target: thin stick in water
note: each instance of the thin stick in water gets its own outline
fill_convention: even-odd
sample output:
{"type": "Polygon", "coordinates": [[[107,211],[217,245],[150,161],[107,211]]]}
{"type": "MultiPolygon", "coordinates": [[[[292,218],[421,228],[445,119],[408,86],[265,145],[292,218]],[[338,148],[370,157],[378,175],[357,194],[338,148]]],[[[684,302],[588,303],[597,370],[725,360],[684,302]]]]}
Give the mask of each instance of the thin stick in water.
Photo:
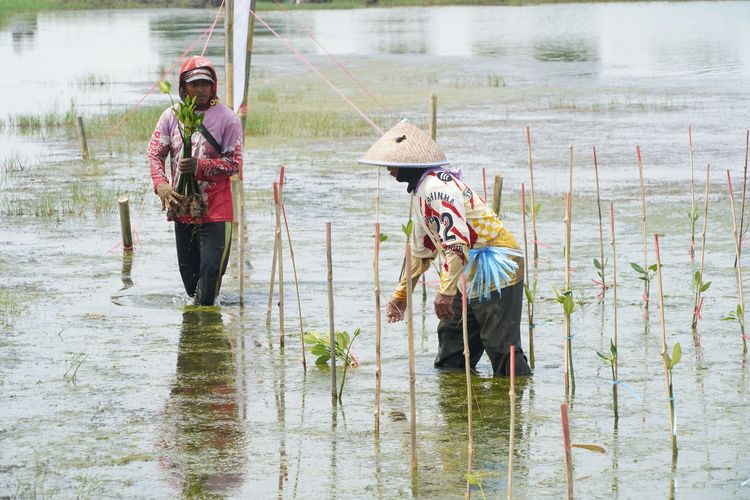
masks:
{"type": "Polygon", "coordinates": [[[329,331],[331,370],[331,393],[333,404],[336,404],[338,398],[336,376],[336,364],[334,318],[333,276],[332,261],[331,224],[329,221],[326,225],[325,236],[327,263],[327,283],[329,318],[329,331]]]}
{"type": "Polygon", "coordinates": [[[644,292],[643,297],[644,305],[644,309],[648,310],[649,304],[649,291],[648,266],[647,233],[647,224],[645,198],[645,193],[643,175],[643,168],[641,156],[640,145],[636,146],[637,158],[637,163],[639,172],[641,196],[643,243],[643,251],[644,257],[643,264],[643,268],[646,273],[646,279],[644,281],[644,292]]]}
{"type": "Polygon", "coordinates": [[[531,206],[532,231],[533,253],[534,264],[536,267],[538,260],[538,243],[536,225],[536,210],[535,195],[532,158],[532,152],[529,127],[527,125],[526,129],[526,133],[528,156],[528,164],[530,180],[531,206]]]}
{"type": "Polygon", "coordinates": [[[523,182],[521,185],[521,205],[523,232],[524,248],[524,281],[525,285],[530,292],[526,302],[527,307],[529,346],[529,357],[531,369],[534,369],[535,365],[534,342],[534,322],[533,318],[534,310],[533,296],[534,288],[529,279],[528,250],[526,215],[525,186],[523,182]]]}
{"type": "Polygon", "coordinates": [[[510,348],[510,388],[509,392],[510,406],[509,444],[508,459],[507,499],[510,500],[513,495],[513,465],[514,443],[515,419],[515,401],[516,397],[515,388],[515,381],[516,377],[515,372],[515,346],[511,345],[510,348]]]}
{"type": "MultiPolygon", "coordinates": [[[[706,172],[703,218],[703,223],[701,247],[700,270],[700,274],[701,282],[703,282],[705,277],[704,276],[705,252],[708,215],[708,201],[710,169],[710,164],[707,163],[706,172]]],[[[700,319],[701,299],[701,286],[699,283],[696,287],[694,308],[692,322],[692,328],[696,330],[699,317],[700,319]]]]}
{"type": "Polygon", "coordinates": [[[733,235],[735,244],[736,262],[737,260],[736,270],[740,307],[738,318],[743,348],[743,355],[747,354],[747,348],[745,331],[744,326],[744,300],[742,272],[740,257],[740,236],[738,231],[731,177],[728,169],[727,174],[730,201],[733,225],[733,235]]]}
{"type": "Polygon", "coordinates": [[[466,291],[466,275],[462,273],[461,279],[462,317],[463,349],[465,369],[467,397],[467,420],[468,430],[467,461],[467,476],[465,496],[466,500],[470,497],[471,485],[470,477],[471,477],[473,465],[473,449],[472,394],[470,356],[468,336],[468,311],[466,291]]]}
{"type": "Polygon", "coordinates": [[[601,205],[600,188],[597,156],[595,147],[592,147],[596,187],[596,198],[599,226],[599,234],[600,252],[601,278],[602,298],[607,289],[605,277],[605,267],[604,252],[603,233],[602,212],[601,205]]]}
{"type": "Polygon", "coordinates": [[[411,464],[412,472],[416,472],[417,468],[417,437],[416,414],[415,364],[414,340],[413,329],[413,281],[411,277],[412,262],[411,247],[408,237],[406,247],[406,269],[408,274],[407,279],[407,305],[406,309],[409,367],[409,386],[410,408],[411,455],[411,464]]]}
{"type": "Polygon", "coordinates": [[[284,278],[283,269],[283,248],[281,234],[281,208],[282,202],[281,193],[281,189],[278,183],[274,182],[274,197],[276,216],[276,238],[279,243],[277,247],[278,281],[279,288],[278,293],[279,319],[279,345],[283,348],[285,344],[284,309],[284,301],[283,282],[284,278]]]}
{"type": "Polygon", "coordinates": [[[694,260],[695,240],[695,225],[696,221],[695,194],[694,166],[693,155],[692,132],[690,125],[688,128],[689,156],[691,177],[691,209],[690,213],[691,225],[691,242],[689,252],[690,257],[692,262],[694,260]]]}
{"type": "Polygon", "coordinates": [[[615,221],[613,203],[610,203],[611,242],[612,256],[612,282],[613,300],[612,304],[613,312],[613,343],[616,354],[613,361],[613,392],[614,412],[615,426],[619,418],[618,403],[618,389],[617,385],[619,381],[618,366],[618,358],[619,354],[618,347],[618,328],[617,305],[617,294],[616,249],[615,226],[615,221]]]}
{"type": "Polygon", "coordinates": [[[560,406],[561,421],[563,434],[564,452],[566,475],[566,483],[567,487],[566,492],[566,496],[568,500],[573,500],[573,481],[572,458],[572,450],[568,414],[568,408],[566,403],[562,403],[560,406]]]}
{"type": "Polygon", "coordinates": [[[746,130],[745,158],[744,162],[743,185],[741,208],[741,212],[739,230],[739,250],[741,255],[743,237],[745,232],[744,219],[745,208],[746,192],[747,182],[748,160],[748,151],[750,139],[750,130],[746,130]]]}
{"type": "Polygon", "coordinates": [[[282,201],[281,206],[282,212],[289,248],[293,271],[297,301],[299,325],[300,331],[300,337],[303,369],[306,370],[306,357],[304,345],[304,332],[301,308],[301,303],[299,287],[299,283],[294,253],[284,204],[282,201]]]}

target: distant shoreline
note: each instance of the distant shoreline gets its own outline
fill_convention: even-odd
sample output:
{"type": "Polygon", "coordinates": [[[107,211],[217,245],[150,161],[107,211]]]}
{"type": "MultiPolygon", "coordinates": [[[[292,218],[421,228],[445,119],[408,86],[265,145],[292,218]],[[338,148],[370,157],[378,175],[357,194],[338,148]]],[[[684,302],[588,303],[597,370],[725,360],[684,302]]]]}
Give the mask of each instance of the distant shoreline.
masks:
{"type": "MultiPolygon", "coordinates": [[[[257,0],[258,11],[280,10],[285,8],[293,10],[307,10],[374,8],[450,6],[519,6],[573,3],[605,3],[651,1],[649,0],[379,0],[369,6],[365,0],[334,0],[327,2],[309,2],[298,4],[284,3],[280,6],[272,0],[257,0]]],[[[161,0],[36,0],[32,3],[25,0],[0,0],[0,26],[4,25],[17,14],[47,11],[75,10],[114,9],[122,10],[144,8],[157,8],[161,9],[182,8],[214,9],[222,2],[214,0],[173,0],[166,4],[161,0]]]]}

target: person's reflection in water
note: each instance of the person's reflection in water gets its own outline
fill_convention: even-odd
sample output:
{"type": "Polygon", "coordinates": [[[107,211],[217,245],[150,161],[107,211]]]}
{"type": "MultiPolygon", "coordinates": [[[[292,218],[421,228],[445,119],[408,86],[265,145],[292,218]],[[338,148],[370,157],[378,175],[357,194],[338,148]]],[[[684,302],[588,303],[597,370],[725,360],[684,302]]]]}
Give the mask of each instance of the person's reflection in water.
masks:
{"type": "MultiPolygon", "coordinates": [[[[485,378],[472,375],[473,421],[473,474],[481,483],[483,492],[487,497],[505,493],[507,477],[507,464],[510,423],[510,378],[485,378]]],[[[468,432],[465,373],[462,369],[439,374],[437,391],[438,403],[444,424],[435,430],[443,436],[436,436],[437,456],[443,457],[442,475],[457,496],[464,493],[467,460],[468,432]]],[[[533,383],[530,377],[517,377],[515,389],[516,397],[514,463],[514,484],[524,484],[528,475],[528,467],[523,450],[524,436],[522,402],[526,388],[533,383]]],[[[479,494],[478,488],[474,485],[472,492],[479,494]]]]}
{"type": "Polygon", "coordinates": [[[236,384],[236,361],[230,341],[223,331],[222,317],[217,307],[192,307],[184,312],[178,352],[176,374],[165,413],[165,428],[162,436],[163,464],[177,481],[183,496],[204,498],[227,496],[241,485],[246,459],[245,455],[246,439],[237,403],[236,384]]]}

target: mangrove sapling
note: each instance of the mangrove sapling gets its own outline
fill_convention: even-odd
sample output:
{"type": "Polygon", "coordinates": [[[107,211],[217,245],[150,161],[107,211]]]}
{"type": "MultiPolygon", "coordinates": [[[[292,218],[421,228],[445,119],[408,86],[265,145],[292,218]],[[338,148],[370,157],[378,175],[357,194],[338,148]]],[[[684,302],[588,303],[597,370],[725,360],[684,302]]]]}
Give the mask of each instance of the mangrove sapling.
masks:
{"type": "MultiPolygon", "coordinates": [[[[650,285],[650,282],[653,278],[657,270],[657,265],[653,264],[646,269],[645,269],[638,264],[634,262],[630,262],[631,268],[638,274],[638,279],[644,281],[650,285]]],[[[647,305],[647,299],[646,302],[647,305]]]]}
{"type": "Polygon", "coordinates": [[[740,235],[738,231],[731,177],[728,169],[727,174],[729,194],[733,225],[733,234],[735,246],[735,252],[736,264],[735,268],[737,280],[739,299],[739,303],[735,311],[735,315],[740,327],[740,331],[743,348],[743,355],[747,354],[747,338],[745,334],[744,307],[744,299],[740,247],[740,235]]]}
{"type": "Polygon", "coordinates": [[[648,310],[649,302],[649,296],[650,280],[648,272],[644,271],[650,269],[648,263],[647,236],[647,224],[645,198],[645,193],[643,177],[643,168],[641,156],[640,146],[636,146],[638,171],[639,171],[641,199],[642,225],[643,237],[643,252],[644,256],[643,265],[641,268],[643,270],[641,279],[644,281],[643,306],[645,310],[648,310]]]}
{"type": "Polygon", "coordinates": [[[562,306],[565,318],[565,331],[564,354],[564,386],[566,396],[574,395],[575,387],[573,372],[571,349],[571,335],[570,316],[575,308],[575,303],[573,297],[573,291],[568,289],[561,291],[554,289],[556,299],[562,306]]]}
{"type": "Polygon", "coordinates": [[[675,343],[671,358],[667,349],[664,305],[663,294],[662,266],[660,257],[659,242],[659,238],[658,234],[654,234],[659,294],[659,303],[661,334],[661,355],[664,363],[665,379],[666,386],[669,404],[670,418],[670,424],[672,448],[672,456],[674,461],[677,455],[677,443],[675,413],[675,402],[673,388],[672,370],[679,362],[681,358],[681,347],[679,343],[675,343]]]}
{"type": "Polygon", "coordinates": [[[63,376],[65,380],[74,384],[75,385],[77,381],[77,373],[79,369],[88,356],[89,355],[81,351],[80,353],[76,354],[70,364],[63,376]]]}
{"type": "MultiPolygon", "coordinates": [[[[170,93],[171,87],[168,81],[160,81],[159,85],[161,92],[168,95],[172,104],[172,108],[178,123],[178,131],[183,143],[183,158],[192,158],[192,136],[202,126],[204,115],[196,112],[196,98],[188,96],[176,106],[170,93]]],[[[207,212],[207,206],[203,198],[194,173],[180,173],[176,191],[184,197],[172,215],[189,215],[196,218],[204,216],[207,212]]]]}
{"type": "Polygon", "coordinates": [[[332,252],[331,223],[327,222],[325,230],[326,258],[327,262],[327,291],[328,301],[329,323],[329,339],[331,367],[331,395],[334,407],[338,399],[336,379],[336,365],[335,342],[334,317],[333,273],[332,267],[332,252]]]}
{"type": "Polygon", "coordinates": [[[613,403],[615,426],[619,418],[618,409],[618,401],[617,382],[618,384],[616,369],[617,371],[617,348],[613,340],[611,340],[610,345],[609,352],[603,352],[596,351],[597,355],[607,364],[610,366],[612,378],[613,390],[613,403]]]}
{"type": "MultiPolygon", "coordinates": [[[[343,364],[344,368],[341,385],[338,392],[338,399],[341,401],[348,366],[358,367],[360,363],[352,351],[352,346],[355,340],[360,334],[360,328],[356,328],[351,336],[347,331],[336,331],[334,335],[335,343],[333,351],[337,359],[343,364]]],[[[327,364],[331,359],[331,348],[330,339],[317,332],[308,332],[303,335],[304,343],[310,346],[310,353],[316,357],[315,363],[318,367],[327,364]]]]}
{"type": "Polygon", "coordinates": [[[610,203],[611,240],[612,254],[612,278],[613,300],[612,306],[613,312],[613,335],[612,346],[614,347],[613,358],[613,396],[615,407],[615,426],[619,418],[617,405],[618,395],[617,387],[618,373],[617,356],[618,336],[618,324],[617,283],[616,248],[615,227],[615,223],[613,203],[610,203]]]}
{"type": "Polygon", "coordinates": [[[592,280],[595,283],[601,287],[600,297],[603,299],[607,288],[605,277],[605,267],[607,262],[604,256],[603,229],[600,190],[598,168],[598,164],[596,152],[596,148],[592,146],[595,176],[596,190],[596,198],[599,226],[600,259],[593,258],[594,265],[600,281],[592,280]]]}
{"type": "MultiPolygon", "coordinates": [[[[691,176],[691,210],[687,213],[691,226],[691,241],[689,251],[691,261],[694,261],[695,241],[695,228],[698,217],[697,207],[695,203],[695,186],[694,173],[693,150],[691,127],[689,125],[688,130],[689,156],[691,176]]],[[[693,328],[695,328],[695,318],[694,320],[693,328]]]]}
{"type": "Polygon", "coordinates": [[[704,275],[705,253],[706,237],[708,216],[708,197],[710,168],[710,164],[707,164],[706,171],[706,176],[704,200],[703,223],[701,249],[700,269],[694,276],[694,295],[695,301],[692,322],[692,328],[694,331],[697,327],[697,323],[700,318],[700,313],[703,301],[701,294],[709,288],[711,282],[705,283],[703,282],[704,275]]]}
{"type": "Polygon", "coordinates": [[[413,197],[411,197],[410,202],[409,218],[407,224],[402,225],[402,230],[406,237],[405,250],[405,258],[404,263],[407,276],[406,282],[407,286],[406,311],[407,333],[409,364],[409,387],[410,409],[411,465],[412,474],[417,471],[417,437],[416,414],[416,393],[415,356],[413,326],[413,293],[412,264],[411,241],[413,226],[412,214],[413,208],[413,197]]]}
{"type": "Polygon", "coordinates": [[[526,133],[528,156],[528,164],[530,180],[531,204],[533,211],[531,214],[532,226],[533,256],[534,265],[536,266],[538,261],[538,251],[536,223],[537,205],[535,201],[534,181],[533,172],[532,153],[529,127],[527,125],[526,129],[526,133]]]}
{"type": "Polygon", "coordinates": [[[527,309],[529,336],[529,359],[532,370],[535,365],[534,342],[534,323],[533,319],[534,309],[534,301],[537,290],[537,281],[535,276],[533,285],[530,286],[529,276],[528,255],[528,246],[526,224],[525,183],[521,183],[521,205],[524,247],[524,291],[527,301],[527,309]]]}
{"type": "MultiPolygon", "coordinates": [[[[742,246],[742,242],[744,238],[744,235],[747,229],[744,224],[744,218],[746,194],[748,162],[748,149],[750,145],[750,130],[746,130],[745,158],[743,176],[743,188],[741,206],[741,212],[739,230],[740,228],[739,243],[739,252],[741,255],[742,246]]],[[[735,266],[739,263],[735,262],[735,266]]]]}

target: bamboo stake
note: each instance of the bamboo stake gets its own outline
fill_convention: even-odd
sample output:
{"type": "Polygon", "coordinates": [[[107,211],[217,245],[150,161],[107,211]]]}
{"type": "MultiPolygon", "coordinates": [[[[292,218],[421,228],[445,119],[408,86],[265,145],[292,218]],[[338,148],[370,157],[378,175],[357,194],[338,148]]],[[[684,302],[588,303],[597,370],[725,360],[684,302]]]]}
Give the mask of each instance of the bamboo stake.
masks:
{"type": "Polygon", "coordinates": [[[596,199],[599,224],[599,231],[600,255],[602,296],[603,296],[607,289],[605,277],[605,267],[604,252],[603,233],[602,212],[601,205],[600,188],[598,168],[598,164],[595,145],[593,148],[592,146],[596,188],[596,199]]]}
{"type": "MultiPolygon", "coordinates": [[[[238,238],[240,246],[239,256],[240,306],[244,308],[245,248],[246,248],[245,233],[246,229],[244,181],[244,163],[243,168],[238,172],[239,184],[239,211],[238,238]]],[[[246,41],[246,52],[244,72],[245,74],[242,102],[239,109],[239,116],[241,121],[243,132],[243,138],[246,126],[247,108],[251,62],[253,49],[253,37],[254,33],[255,19],[252,14],[255,10],[255,6],[256,0],[251,0],[248,15],[248,29],[246,41]]],[[[303,348],[303,365],[306,365],[304,358],[305,354],[303,348]]]]}
{"type": "Polygon", "coordinates": [[[381,374],[381,334],[382,322],[379,271],[380,229],[380,197],[381,169],[377,167],[376,200],[375,240],[374,263],[373,261],[374,274],[374,284],[376,323],[375,340],[375,400],[374,415],[375,433],[379,435],[380,427],[381,374]]]}
{"type": "Polygon", "coordinates": [[[695,214],[696,216],[695,201],[695,190],[694,167],[693,154],[692,133],[690,125],[688,128],[689,152],[689,156],[691,176],[691,210],[690,214],[691,224],[691,241],[689,253],[692,262],[694,260],[695,240],[695,225],[696,221],[695,214]]]}
{"type": "Polygon", "coordinates": [[[659,246],[659,237],[656,232],[654,235],[659,294],[660,323],[662,336],[661,337],[661,354],[664,364],[666,388],[669,403],[670,421],[670,429],[673,460],[677,454],[677,442],[675,422],[675,407],[673,390],[672,377],[670,366],[669,355],[667,351],[665,318],[663,296],[663,290],[662,269],[659,246]]]}
{"type": "MultiPolygon", "coordinates": [[[[274,249],[273,247],[271,274],[269,286],[269,294],[267,307],[266,326],[270,326],[271,320],[274,288],[276,276],[276,268],[279,251],[278,250],[280,243],[280,228],[277,220],[277,224],[275,228],[274,249]]],[[[284,165],[280,165],[279,183],[283,190],[284,169],[284,165]]],[[[275,196],[274,201],[276,205],[277,200],[275,196]]],[[[279,210],[276,206],[275,210],[279,210]]]]}
{"type": "Polygon", "coordinates": [[[472,417],[473,407],[471,377],[470,354],[468,336],[468,311],[466,291],[466,275],[462,273],[461,279],[462,317],[463,347],[467,394],[468,447],[467,448],[467,476],[465,498],[470,499],[471,483],[469,479],[472,475],[473,463],[473,428],[472,417]]]}
{"type": "Polygon", "coordinates": [[[233,107],[234,99],[234,49],[233,45],[234,33],[234,0],[226,0],[225,35],[225,81],[226,101],[230,107],[233,107]]]}
{"type": "MultiPolygon", "coordinates": [[[[643,245],[644,261],[643,268],[646,273],[646,278],[648,278],[648,262],[647,239],[647,224],[645,200],[645,195],[643,175],[643,168],[640,147],[636,145],[637,157],[637,162],[639,173],[641,197],[643,241],[643,245]]],[[[644,283],[644,294],[643,298],[644,302],[644,309],[648,310],[649,304],[649,290],[650,280],[645,278],[644,283]]]]}
{"type": "Polygon", "coordinates": [[[304,332],[301,308],[301,303],[299,287],[299,283],[296,265],[288,223],[285,207],[282,200],[281,206],[282,212],[289,248],[293,271],[298,309],[298,316],[300,331],[300,339],[301,345],[303,370],[306,370],[306,357],[304,345],[304,332]]]}
{"type": "MultiPolygon", "coordinates": [[[[525,202],[525,186],[523,182],[521,185],[521,205],[523,232],[524,248],[524,282],[528,290],[532,291],[534,289],[529,280],[528,251],[525,202]]],[[[529,293],[532,299],[527,298],[527,311],[529,334],[529,356],[531,369],[534,369],[535,365],[534,342],[534,331],[533,312],[534,306],[532,293],[529,293]]]]}
{"type": "Polygon", "coordinates": [[[613,363],[613,392],[614,414],[615,426],[619,420],[618,401],[618,388],[619,378],[617,357],[619,356],[618,343],[618,328],[617,305],[617,283],[616,260],[615,218],[614,213],[613,203],[610,203],[611,242],[612,256],[612,281],[613,301],[612,305],[613,309],[613,344],[615,347],[615,355],[613,363]]]}
{"type": "Polygon", "coordinates": [[[533,174],[532,153],[529,127],[527,125],[526,130],[526,134],[528,154],[528,162],[530,181],[531,205],[532,232],[533,250],[533,258],[534,264],[536,267],[538,260],[538,243],[536,226],[535,199],[534,179],[533,174]]]}
{"type": "MultiPolygon", "coordinates": [[[[703,223],[701,249],[700,272],[701,282],[704,278],[705,250],[707,225],[709,184],[710,168],[710,164],[707,163],[706,172],[703,218],[703,223]]],[[[698,285],[695,295],[695,301],[692,322],[692,328],[697,329],[698,316],[700,308],[701,296],[702,293],[698,285]]]]}
{"type": "Polygon", "coordinates": [[[747,348],[745,332],[744,311],[744,300],[742,272],[740,257],[740,249],[739,236],[735,211],[734,200],[731,178],[729,170],[727,170],[727,175],[729,190],[730,202],[732,214],[733,228],[733,234],[735,243],[736,261],[737,259],[736,272],[740,304],[740,313],[738,316],[738,321],[740,325],[740,330],[743,347],[743,355],[747,353],[747,348]]]}
{"type": "Polygon", "coordinates": [[[567,487],[566,492],[566,496],[568,500],[573,500],[573,482],[572,459],[572,451],[570,433],[567,403],[562,403],[560,407],[561,420],[563,433],[564,450],[564,454],[566,473],[566,483],[567,487]]]}
{"type": "Polygon", "coordinates": [[[436,140],[437,124],[437,93],[432,93],[430,97],[430,127],[429,131],[431,139],[434,141],[436,140]]]}
{"type": "Polygon", "coordinates": [[[482,166],[482,174],[483,188],[484,198],[485,204],[488,200],[487,195],[487,185],[486,172],[486,168],[482,166]]]}
{"type": "Polygon", "coordinates": [[[90,158],[88,149],[86,136],[84,127],[83,118],[80,116],[78,116],[76,122],[77,120],[77,127],[80,141],[82,158],[83,160],[87,160],[90,158]]]}
{"type": "Polygon", "coordinates": [[[744,221],[745,205],[746,195],[747,179],[748,161],[748,150],[750,138],[750,130],[746,130],[745,160],[744,163],[743,186],[741,209],[741,213],[739,231],[739,252],[741,256],[742,245],[742,241],[744,234],[745,230],[744,221]]]}
{"type": "Polygon", "coordinates": [[[496,175],[494,179],[493,192],[493,210],[498,217],[500,213],[501,204],[501,200],[503,183],[503,177],[500,175],[496,175]]]}
{"type": "Polygon", "coordinates": [[[411,466],[412,472],[416,472],[417,468],[417,438],[416,415],[415,372],[415,357],[414,346],[413,323],[413,281],[411,276],[412,262],[411,247],[408,237],[405,250],[406,254],[407,290],[407,301],[406,312],[409,362],[409,379],[410,401],[410,420],[411,442],[411,466]]]}
{"type": "Polygon", "coordinates": [[[283,271],[283,248],[281,236],[281,206],[282,202],[281,197],[281,189],[278,183],[273,182],[274,192],[274,196],[276,220],[276,239],[278,242],[277,250],[278,272],[278,281],[279,287],[278,291],[279,319],[279,345],[283,348],[285,344],[284,311],[284,301],[283,282],[284,278],[283,271]]]}
{"type": "Polygon", "coordinates": [[[123,249],[127,252],[133,252],[133,242],[131,228],[131,224],[129,208],[129,202],[127,197],[123,197],[118,200],[119,208],[121,231],[123,245],[123,249]]]}
{"type": "MultiPolygon", "coordinates": [[[[571,322],[570,318],[570,314],[565,312],[565,331],[566,335],[564,352],[566,365],[565,370],[565,388],[566,396],[572,396],[575,392],[575,383],[572,354],[571,322]]],[[[565,281],[567,290],[571,292],[571,274],[570,265],[571,243],[571,193],[568,192],[566,198],[566,216],[565,214],[566,228],[565,257],[565,281]]]]}
{"type": "Polygon", "coordinates": [[[573,190],[573,147],[574,146],[570,145],[568,146],[569,152],[569,189],[568,191],[572,198],[573,190]]]}
{"type": "Polygon", "coordinates": [[[515,372],[515,346],[511,345],[510,348],[510,388],[509,392],[510,404],[510,417],[509,440],[508,465],[507,494],[508,500],[512,499],[513,495],[513,464],[514,442],[515,420],[515,402],[516,398],[515,387],[515,381],[516,377],[515,372]]]}
{"type": "Polygon", "coordinates": [[[336,373],[335,333],[334,326],[334,310],[333,287],[332,249],[331,248],[331,222],[326,223],[325,241],[326,243],[328,296],[329,322],[329,332],[331,364],[331,393],[333,404],[336,405],[338,398],[337,390],[336,373]]]}

